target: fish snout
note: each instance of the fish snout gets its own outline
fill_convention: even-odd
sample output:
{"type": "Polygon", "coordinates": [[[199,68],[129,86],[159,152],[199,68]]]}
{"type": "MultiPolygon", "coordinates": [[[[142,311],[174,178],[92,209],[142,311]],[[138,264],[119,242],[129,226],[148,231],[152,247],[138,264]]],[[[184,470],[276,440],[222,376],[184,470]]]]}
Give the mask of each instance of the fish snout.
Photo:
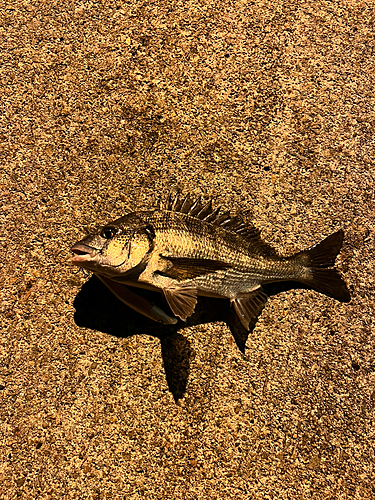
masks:
{"type": "Polygon", "coordinates": [[[75,255],[71,259],[71,263],[78,265],[82,263],[94,260],[100,252],[100,250],[81,243],[77,243],[71,247],[71,252],[75,255]]]}

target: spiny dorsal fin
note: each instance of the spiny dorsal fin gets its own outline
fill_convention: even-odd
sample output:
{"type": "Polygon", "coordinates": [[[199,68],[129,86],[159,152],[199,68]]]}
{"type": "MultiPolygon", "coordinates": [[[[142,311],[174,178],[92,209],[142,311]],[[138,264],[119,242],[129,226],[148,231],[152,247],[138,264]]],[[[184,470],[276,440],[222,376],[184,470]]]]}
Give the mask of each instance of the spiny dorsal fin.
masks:
{"type": "Polygon", "coordinates": [[[200,199],[192,200],[189,195],[183,197],[179,191],[174,194],[170,194],[164,206],[165,210],[182,213],[197,218],[213,225],[221,227],[232,233],[238,234],[244,238],[253,242],[257,242],[264,251],[266,253],[271,255],[275,253],[273,249],[268,245],[260,240],[260,231],[251,224],[246,222],[239,216],[232,217],[229,211],[220,214],[221,207],[212,209],[212,200],[205,204],[202,203],[200,199]]]}

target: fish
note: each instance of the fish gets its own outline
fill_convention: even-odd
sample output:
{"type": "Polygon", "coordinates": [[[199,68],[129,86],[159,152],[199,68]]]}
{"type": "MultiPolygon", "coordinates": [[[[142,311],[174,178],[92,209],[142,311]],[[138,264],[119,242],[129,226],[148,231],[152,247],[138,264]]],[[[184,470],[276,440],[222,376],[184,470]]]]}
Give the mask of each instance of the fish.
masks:
{"type": "Polygon", "coordinates": [[[244,328],[248,330],[253,319],[260,314],[269,297],[263,288],[265,284],[286,281],[298,282],[318,292],[341,302],[350,302],[350,293],[338,270],[334,267],[336,258],[341,249],[344,233],[341,229],[311,247],[289,256],[280,256],[273,247],[262,239],[258,229],[239,215],[232,216],[230,211],[223,211],[221,207],[213,208],[212,200],[205,202],[178,193],[168,196],[166,202],[158,208],[130,213],[94,230],[72,246],[72,264],[93,272],[120,300],[140,313],[156,321],[166,324],[175,324],[178,317],[185,322],[193,313],[199,296],[228,299],[244,328]],[[127,288],[127,286],[143,288],[160,292],[164,295],[174,317],[127,288]]]}

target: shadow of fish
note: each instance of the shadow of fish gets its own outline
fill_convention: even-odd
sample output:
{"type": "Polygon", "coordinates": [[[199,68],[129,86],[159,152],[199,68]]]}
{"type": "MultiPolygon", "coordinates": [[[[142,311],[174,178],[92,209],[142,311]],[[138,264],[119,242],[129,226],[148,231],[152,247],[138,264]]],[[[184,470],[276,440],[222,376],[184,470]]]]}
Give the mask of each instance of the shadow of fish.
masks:
{"type": "Polygon", "coordinates": [[[165,324],[174,324],[177,320],[135,293],[127,289],[126,285],[159,291],[163,293],[174,315],[185,321],[194,311],[198,296],[203,296],[229,299],[243,326],[248,329],[251,322],[262,310],[268,298],[262,286],[268,283],[287,281],[297,281],[341,302],[350,302],[350,294],[338,271],[333,267],[343,241],[343,231],[339,230],[311,248],[287,257],[279,256],[274,249],[260,238],[260,232],[251,224],[245,222],[238,216],[232,217],[229,212],[221,213],[220,208],[213,209],[211,201],[204,205],[199,199],[195,201],[177,194],[169,197],[163,208],[147,211],[139,211],[124,216],[90,234],[70,248],[74,254],[71,263],[93,271],[114,294],[126,304],[142,314],[165,324]]]}

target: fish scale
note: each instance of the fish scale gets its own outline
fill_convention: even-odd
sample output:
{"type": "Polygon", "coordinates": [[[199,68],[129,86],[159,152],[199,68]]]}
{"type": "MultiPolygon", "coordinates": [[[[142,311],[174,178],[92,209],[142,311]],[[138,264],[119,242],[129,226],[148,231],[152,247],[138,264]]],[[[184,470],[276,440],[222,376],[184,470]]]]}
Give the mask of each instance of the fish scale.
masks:
{"type": "Polygon", "coordinates": [[[161,250],[166,250],[170,249],[171,253],[184,257],[224,260],[232,263],[239,267],[247,268],[253,258],[248,251],[249,243],[239,235],[233,234],[226,230],[216,227],[195,219],[185,214],[181,214],[173,220],[170,214],[158,213],[153,216],[151,215],[149,220],[154,226],[157,232],[157,239],[156,243],[161,250]]]}

